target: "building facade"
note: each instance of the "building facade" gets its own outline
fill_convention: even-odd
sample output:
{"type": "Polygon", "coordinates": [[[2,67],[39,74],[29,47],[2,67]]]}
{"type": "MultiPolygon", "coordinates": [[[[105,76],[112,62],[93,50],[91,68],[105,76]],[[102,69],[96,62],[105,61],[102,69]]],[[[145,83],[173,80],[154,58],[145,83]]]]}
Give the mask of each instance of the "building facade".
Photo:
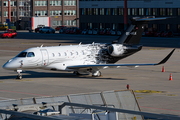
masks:
{"type": "MultiPolygon", "coordinates": [[[[101,29],[106,28],[118,30],[123,30],[124,28],[124,0],[81,0],[79,1],[80,21],[80,28],[83,29],[92,29],[96,28],[101,29]]],[[[130,18],[135,17],[153,16],[158,17],[172,17],[172,19],[170,19],[162,21],[155,21],[145,26],[146,29],[150,28],[155,29],[158,31],[164,30],[166,31],[171,30],[174,32],[180,32],[180,0],[127,0],[128,16],[128,24],[130,24],[130,18]]]]}
{"type": "MultiPolygon", "coordinates": [[[[28,29],[30,28],[31,20],[30,18],[33,17],[51,17],[51,26],[55,28],[57,26],[65,25],[66,26],[72,26],[79,27],[79,0],[11,0],[11,23],[15,25],[17,28],[18,29],[28,29]]],[[[1,0],[0,7],[0,23],[6,23],[6,19],[8,19],[8,0],[1,0]]]]}

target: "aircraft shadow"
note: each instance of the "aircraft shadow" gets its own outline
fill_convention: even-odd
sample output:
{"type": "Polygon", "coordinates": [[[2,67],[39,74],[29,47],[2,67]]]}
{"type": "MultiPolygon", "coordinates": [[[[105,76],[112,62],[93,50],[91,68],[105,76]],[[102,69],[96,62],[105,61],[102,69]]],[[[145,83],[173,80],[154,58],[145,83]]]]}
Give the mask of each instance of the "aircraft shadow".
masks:
{"type": "MultiPolygon", "coordinates": [[[[43,72],[29,71],[25,71],[24,74],[22,72],[22,77],[25,78],[48,78],[46,79],[51,78],[72,78],[87,79],[91,79],[106,80],[126,80],[128,79],[114,78],[109,77],[107,78],[108,77],[103,77],[103,75],[100,77],[93,77],[90,75],[76,75],[72,73],[65,73],[67,72],[63,73],[59,73],[47,72],[43,72]]],[[[12,75],[14,76],[0,76],[1,81],[3,79],[16,79],[17,76],[15,75],[16,76],[12,75]]]]}

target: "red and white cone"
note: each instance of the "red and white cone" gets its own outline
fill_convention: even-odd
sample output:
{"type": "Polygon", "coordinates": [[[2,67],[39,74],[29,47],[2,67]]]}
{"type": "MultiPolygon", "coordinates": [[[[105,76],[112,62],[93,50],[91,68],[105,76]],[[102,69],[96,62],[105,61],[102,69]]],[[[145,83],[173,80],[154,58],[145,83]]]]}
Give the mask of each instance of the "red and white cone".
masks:
{"type": "Polygon", "coordinates": [[[163,65],[162,72],[165,72],[165,69],[163,65]]]}
{"type": "Polygon", "coordinates": [[[172,81],[172,76],[170,72],[170,75],[169,80],[172,81]]]}

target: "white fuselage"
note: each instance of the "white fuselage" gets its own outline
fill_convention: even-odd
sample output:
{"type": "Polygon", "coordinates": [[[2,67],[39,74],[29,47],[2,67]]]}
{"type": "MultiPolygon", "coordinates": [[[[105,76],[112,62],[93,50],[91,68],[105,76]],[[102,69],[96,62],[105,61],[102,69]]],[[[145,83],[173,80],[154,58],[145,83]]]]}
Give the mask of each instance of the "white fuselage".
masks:
{"type": "Polygon", "coordinates": [[[36,68],[52,70],[66,70],[71,71],[71,70],[66,68],[66,66],[76,65],[80,65],[97,64],[105,63],[107,61],[103,58],[102,57],[102,49],[107,45],[98,43],[94,43],[92,44],[79,45],[61,46],[44,47],[30,48],[23,51],[18,55],[10,60],[6,63],[4,64],[3,68],[11,70],[15,70],[22,69],[20,70],[28,69],[32,69],[36,68]]]}

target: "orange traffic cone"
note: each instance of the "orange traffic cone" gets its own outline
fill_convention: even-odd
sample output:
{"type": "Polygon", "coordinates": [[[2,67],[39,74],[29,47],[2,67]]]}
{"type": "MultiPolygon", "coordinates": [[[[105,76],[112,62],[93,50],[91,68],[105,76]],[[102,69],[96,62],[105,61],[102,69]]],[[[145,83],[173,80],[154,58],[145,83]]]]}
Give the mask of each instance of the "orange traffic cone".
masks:
{"type": "Polygon", "coordinates": [[[172,81],[172,76],[170,72],[170,76],[169,80],[172,81]]]}
{"type": "Polygon", "coordinates": [[[162,72],[165,72],[164,66],[163,65],[162,72]]]}

